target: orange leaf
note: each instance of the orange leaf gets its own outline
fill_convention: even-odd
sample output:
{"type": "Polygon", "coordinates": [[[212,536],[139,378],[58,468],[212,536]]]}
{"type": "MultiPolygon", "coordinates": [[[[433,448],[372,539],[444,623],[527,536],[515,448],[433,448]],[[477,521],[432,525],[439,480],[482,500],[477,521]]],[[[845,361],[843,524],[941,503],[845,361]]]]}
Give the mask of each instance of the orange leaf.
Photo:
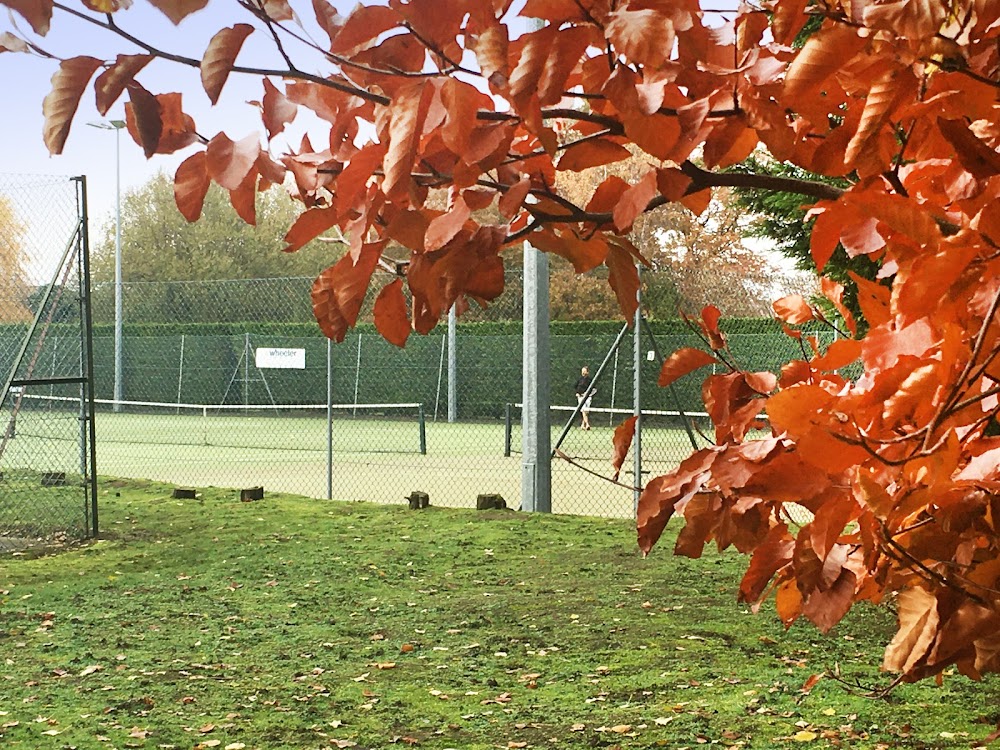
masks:
{"type": "Polygon", "coordinates": [[[550,231],[536,232],[531,235],[530,240],[531,244],[541,250],[559,255],[571,261],[577,274],[583,274],[605,262],[608,256],[608,244],[603,236],[598,234],[586,240],[579,238],[569,230],[565,230],[558,235],[550,231]]]}
{"type": "Polygon", "coordinates": [[[802,608],[802,596],[794,579],[790,579],[783,582],[778,586],[775,599],[776,610],[779,618],[786,627],[790,627],[801,614],[802,608]]]}
{"type": "Polygon", "coordinates": [[[496,21],[485,27],[475,38],[472,47],[475,53],[478,64],[484,76],[494,88],[502,88],[506,86],[510,73],[508,49],[509,44],[508,33],[505,26],[496,21]]]}
{"type": "Polygon", "coordinates": [[[597,166],[601,166],[611,163],[631,158],[631,154],[625,147],[614,141],[604,138],[581,141],[578,145],[567,148],[558,162],[557,169],[562,170],[581,171],[597,166]]]}
{"type": "Polygon", "coordinates": [[[324,335],[339,343],[343,341],[348,329],[354,326],[373,273],[385,242],[363,244],[356,264],[349,253],[317,277],[312,288],[312,298],[314,315],[324,335]]]}
{"type": "Polygon", "coordinates": [[[622,467],[626,458],[632,443],[634,436],[637,417],[633,416],[625,420],[615,428],[613,439],[613,450],[612,465],[614,468],[613,480],[617,482],[622,467]]]}
{"type": "Polygon", "coordinates": [[[713,305],[706,305],[701,311],[701,326],[709,341],[710,346],[714,349],[723,349],[726,344],[724,335],[720,330],[719,325],[722,315],[720,310],[713,305]]]}
{"type": "Polygon", "coordinates": [[[339,14],[334,6],[326,0],[312,0],[312,4],[317,23],[323,30],[331,41],[336,37],[342,27],[344,20],[339,14]]]}
{"type": "Polygon", "coordinates": [[[429,99],[431,87],[420,84],[403,89],[394,98],[389,109],[390,119],[388,130],[388,149],[384,158],[384,176],[382,188],[387,197],[403,194],[407,191],[415,158],[423,121],[426,115],[427,104],[424,100],[429,99]]]}
{"type": "Polygon", "coordinates": [[[749,565],[740,583],[739,596],[740,601],[755,603],[759,600],[767,588],[769,583],[776,573],[791,562],[794,546],[794,539],[783,524],[772,527],[753,551],[749,565]]]}
{"type": "Polygon", "coordinates": [[[792,62],[785,76],[784,91],[784,101],[794,101],[798,98],[809,96],[823,88],[828,79],[832,77],[866,45],[866,40],[860,37],[856,29],[849,24],[834,24],[822,28],[809,37],[802,49],[792,62]]]}
{"type": "Polygon", "coordinates": [[[608,281],[615,293],[620,309],[627,320],[633,320],[638,303],[639,278],[637,268],[632,254],[617,245],[608,243],[608,253],[605,263],[609,270],[609,276],[608,281]]]}
{"type": "Polygon", "coordinates": [[[149,0],[150,4],[155,7],[168,17],[169,20],[176,25],[180,23],[185,17],[203,8],[208,4],[208,0],[149,0]]]}
{"type": "Polygon", "coordinates": [[[462,157],[468,150],[473,129],[477,126],[476,114],[484,96],[472,86],[455,79],[448,78],[441,86],[441,102],[447,113],[441,133],[445,145],[455,154],[462,157]]]}
{"type": "Polygon", "coordinates": [[[257,172],[251,168],[237,188],[229,191],[231,204],[239,217],[252,226],[256,226],[256,208],[255,201],[257,190],[257,172]]]}
{"type": "Polygon", "coordinates": [[[843,216],[837,215],[832,209],[827,209],[817,215],[810,237],[810,252],[818,272],[822,271],[839,244],[843,216]]]}
{"type": "Polygon", "coordinates": [[[834,306],[844,321],[849,331],[852,335],[856,334],[857,326],[852,313],[843,303],[844,289],[842,285],[827,277],[821,278],[821,289],[823,294],[834,306]]]}
{"type": "Polygon", "coordinates": [[[657,169],[649,169],[640,180],[625,191],[614,208],[613,213],[615,228],[623,232],[632,226],[635,219],[645,211],[650,201],[658,193],[657,182],[657,169]]]}
{"type": "Polygon", "coordinates": [[[858,128],[847,147],[845,161],[849,164],[853,164],[861,154],[878,135],[900,102],[912,94],[917,82],[910,69],[890,66],[881,72],[873,82],[868,94],[858,128]]]}
{"type": "Polygon", "coordinates": [[[498,202],[498,208],[502,216],[509,219],[514,217],[519,211],[531,188],[531,182],[528,176],[524,175],[504,193],[501,196],[498,202]]]}
{"type": "Polygon", "coordinates": [[[659,375],[658,386],[666,387],[680,378],[708,364],[718,363],[717,359],[703,350],[691,347],[686,347],[674,351],[664,362],[659,375]]]}
{"type": "Polygon", "coordinates": [[[290,122],[295,118],[298,109],[297,105],[293,103],[268,79],[264,78],[263,83],[265,91],[262,102],[262,119],[270,139],[284,130],[286,124],[290,122]]]}
{"type": "Polygon", "coordinates": [[[407,313],[407,303],[402,290],[402,279],[397,278],[385,286],[380,292],[374,304],[374,319],[377,330],[387,341],[399,347],[404,347],[410,333],[411,328],[407,313]]]}
{"type": "Polygon", "coordinates": [[[337,221],[337,212],[332,208],[312,208],[301,214],[290,228],[284,237],[286,244],[283,252],[294,252],[335,225],[337,221]]]}
{"type": "Polygon", "coordinates": [[[210,185],[210,178],[207,171],[204,151],[199,151],[188,158],[180,164],[175,175],[174,186],[175,202],[181,214],[190,222],[194,222],[200,217],[205,198],[210,185]]]}
{"type": "Polygon", "coordinates": [[[425,250],[431,251],[440,249],[453,239],[462,228],[471,215],[471,210],[463,198],[459,195],[449,211],[433,219],[428,226],[423,245],[425,250]]]}
{"type": "Polygon", "coordinates": [[[192,144],[198,140],[193,119],[182,111],[182,97],[180,93],[170,93],[154,96],[134,80],[125,85],[131,101],[125,106],[127,130],[132,137],[143,149],[148,159],[153,154],[169,154],[192,144]]]}
{"type": "Polygon", "coordinates": [[[50,26],[54,4],[53,0],[3,0],[2,4],[12,9],[26,20],[36,34],[43,36],[47,34],[50,26]]]}
{"type": "Polygon", "coordinates": [[[856,361],[861,354],[862,346],[860,341],[853,339],[837,339],[827,349],[823,355],[815,358],[810,362],[811,367],[818,371],[831,372],[842,368],[856,361]]]}
{"type": "Polygon", "coordinates": [[[401,20],[398,14],[392,9],[386,6],[366,5],[359,4],[347,19],[331,42],[331,47],[330,51],[336,54],[345,54],[354,52],[361,48],[370,46],[380,34],[399,25],[401,20]]]}
{"type": "Polygon", "coordinates": [[[660,537],[667,523],[677,509],[683,510],[683,506],[700,490],[707,479],[713,462],[717,457],[717,453],[711,449],[701,449],[683,461],[678,468],[668,474],[651,479],[641,493],[637,509],[637,538],[640,550],[647,555],[660,537]]]}
{"type": "Polygon", "coordinates": [[[245,40],[254,29],[249,24],[237,24],[232,27],[222,28],[212,37],[200,63],[202,85],[212,104],[216,104],[227,79],[235,63],[236,59],[245,40]]]}
{"type": "Polygon", "coordinates": [[[227,190],[237,190],[254,165],[260,152],[260,144],[257,134],[252,134],[235,143],[223,133],[219,133],[209,142],[206,152],[208,172],[212,179],[227,190]]]}
{"type": "Polygon", "coordinates": [[[91,57],[81,56],[62,61],[58,70],[52,77],[52,89],[43,100],[43,141],[52,155],[61,154],[82,94],[94,73],[101,64],[100,60],[91,57]]]}
{"type": "Polygon", "coordinates": [[[154,58],[150,55],[118,55],[115,63],[107,68],[95,81],[96,107],[101,115],[106,115],[108,110],[120,97],[128,83],[132,81],[137,73],[154,58]]]}
{"type": "Polygon", "coordinates": [[[27,44],[24,40],[9,32],[0,33],[0,53],[5,52],[29,52],[29,48],[27,44]]]}
{"type": "Polygon", "coordinates": [[[905,590],[899,594],[897,602],[898,631],[885,650],[883,661],[883,670],[906,673],[924,659],[934,643],[940,624],[936,597],[924,588],[914,587],[905,590]]]}
{"type": "Polygon", "coordinates": [[[954,149],[959,163],[971,174],[978,179],[987,179],[1000,173],[1000,154],[977,137],[969,128],[964,120],[949,120],[942,118],[937,118],[937,124],[942,135],[954,149]]]}
{"type": "Polygon", "coordinates": [[[802,295],[796,294],[787,296],[775,301],[772,306],[777,316],[782,320],[790,324],[801,324],[810,321],[814,319],[813,311],[807,300],[802,295]]]}
{"type": "Polygon", "coordinates": [[[126,123],[128,131],[133,138],[142,148],[147,159],[157,152],[163,130],[163,124],[161,115],[162,107],[159,99],[134,80],[127,83],[126,87],[128,91],[130,100],[126,106],[126,123]]]}
{"type": "Polygon", "coordinates": [[[616,51],[628,57],[631,62],[641,64],[643,68],[651,70],[664,66],[670,56],[674,46],[675,28],[673,19],[664,13],[653,9],[632,10],[626,5],[617,9],[610,14],[605,30],[608,39],[614,46],[616,51]]]}

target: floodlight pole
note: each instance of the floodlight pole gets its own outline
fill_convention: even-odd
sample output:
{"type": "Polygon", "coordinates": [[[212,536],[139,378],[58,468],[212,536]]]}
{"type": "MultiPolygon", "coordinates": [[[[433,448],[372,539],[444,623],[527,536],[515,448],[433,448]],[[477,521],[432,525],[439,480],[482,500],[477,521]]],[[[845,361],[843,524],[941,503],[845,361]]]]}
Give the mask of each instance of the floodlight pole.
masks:
{"type": "Polygon", "coordinates": [[[124,120],[110,120],[105,122],[87,124],[97,128],[115,131],[115,159],[116,181],[115,220],[114,285],[114,353],[113,410],[120,413],[123,396],[123,299],[122,276],[121,219],[121,201],[120,134],[125,125],[124,120]]]}

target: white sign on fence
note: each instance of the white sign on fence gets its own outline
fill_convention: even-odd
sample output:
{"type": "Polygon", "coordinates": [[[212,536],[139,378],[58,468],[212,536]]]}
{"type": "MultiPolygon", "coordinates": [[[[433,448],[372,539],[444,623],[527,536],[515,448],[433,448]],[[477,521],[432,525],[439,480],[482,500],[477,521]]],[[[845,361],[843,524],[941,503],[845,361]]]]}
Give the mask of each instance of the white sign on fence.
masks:
{"type": "Polygon", "coordinates": [[[305,349],[271,348],[256,348],[255,353],[255,363],[257,368],[262,369],[305,369],[305,349]]]}

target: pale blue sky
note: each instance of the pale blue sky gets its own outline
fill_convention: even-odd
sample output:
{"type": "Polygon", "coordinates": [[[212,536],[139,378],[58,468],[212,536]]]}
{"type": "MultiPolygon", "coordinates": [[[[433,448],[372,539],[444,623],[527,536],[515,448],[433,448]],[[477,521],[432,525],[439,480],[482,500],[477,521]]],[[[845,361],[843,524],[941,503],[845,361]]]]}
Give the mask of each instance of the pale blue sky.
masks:
{"type": "MultiPolygon", "coordinates": [[[[0,139],[5,145],[0,172],[18,174],[87,175],[93,230],[113,218],[115,194],[115,133],[86,126],[88,122],[100,122],[91,87],[84,95],[62,155],[50,157],[42,139],[42,100],[50,88],[50,78],[57,68],[56,62],[15,52],[0,54],[0,80],[5,81],[7,111],[0,121],[0,139]]],[[[244,102],[262,97],[261,81],[233,74],[228,81],[218,104],[213,109],[201,85],[198,71],[162,61],[153,61],[137,77],[152,93],[182,92],[186,111],[194,117],[200,133],[210,136],[223,129],[234,140],[263,129],[255,109],[244,102]]],[[[120,26],[138,38],[172,52],[200,58],[215,30],[249,18],[232,0],[213,0],[205,10],[190,16],[176,28],[144,0],[136,0],[132,7],[115,15],[120,26]]],[[[49,35],[36,41],[47,50],[64,58],[84,54],[111,59],[114,53],[140,51],[104,31],[57,11],[49,35]]],[[[125,130],[121,135],[121,174],[122,194],[142,184],[160,169],[172,174],[177,166],[195,147],[167,156],[154,156],[149,162],[125,130]]],[[[266,36],[259,29],[247,40],[239,61],[281,67],[266,36]]],[[[27,25],[17,18],[19,29],[14,29],[5,11],[0,10],[0,32],[11,31],[23,36],[27,25]]],[[[109,110],[107,119],[124,119],[124,97],[109,110]]],[[[312,22],[311,2],[300,8],[304,21],[312,22]]],[[[337,1],[343,12],[353,6],[350,0],[337,1]]],[[[317,39],[326,39],[317,31],[317,39]]]]}
{"type": "MultiPolygon", "coordinates": [[[[42,102],[58,64],[53,61],[16,53],[0,53],[0,79],[6,83],[7,111],[0,121],[0,139],[5,145],[0,172],[19,174],[87,175],[93,231],[113,218],[115,199],[115,132],[88,127],[86,123],[102,121],[95,108],[92,88],[84,95],[62,156],[50,157],[42,141],[42,102]]],[[[198,71],[162,61],[152,61],[137,79],[154,93],[178,91],[184,95],[185,110],[194,117],[200,133],[210,136],[223,129],[234,140],[263,129],[255,110],[244,102],[262,97],[260,80],[232,75],[216,108],[211,106],[201,86],[198,71]]],[[[144,0],[135,0],[132,7],[115,15],[118,24],[136,37],[169,51],[200,58],[214,32],[223,26],[247,20],[248,16],[233,0],[211,0],[207,8],[186,18],[177,28],[144,0]]],[[[88,54],[100,58],[112,58],[114,53],[140,51],[105,31],[57,11],[48,37],[37,39],[40,45],[60,57],[88,54]]],[[[149,162],[124,130],[120,145],[122,194],[144,183],[159,169],[171,174],[195,146],[171,156],[155,156],[149,162]]],[[[279,68],[282,63],[265,33],[258,29],[246,42],[239,61],[279,68]]],[[[317,41],[326,39],[315,26],[309,0],[290,0],[317,41]]],[[[26,24],[15,16],[17,26],[0,10],[0,32],[9,31],[34,38],[26,24]]],[[[124,97],[108,112],[108,119],[124,119],[124,97]]],[[[342,15],[355,5],[353,0],[334,0],[342,15]]],[[[713,8],[735,7],[737,0],[718,0],[713,8]]],[[[289,128],[297,144],[303,127],[289,128]]],[[[316,72],[329,72],[317,62],[316,72]]],[[[365,0],[366,5],[383,0],[365,0]]]]}

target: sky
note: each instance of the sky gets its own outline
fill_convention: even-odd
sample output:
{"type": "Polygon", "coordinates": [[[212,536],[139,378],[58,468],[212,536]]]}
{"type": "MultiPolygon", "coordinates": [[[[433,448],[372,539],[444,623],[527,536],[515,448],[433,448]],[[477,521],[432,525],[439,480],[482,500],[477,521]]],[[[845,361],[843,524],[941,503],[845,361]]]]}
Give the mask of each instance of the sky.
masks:
{"type": "MultiPolygon", "coordinates": [[[[103,118],[96,110],[92,86],[84,94],[62,155],[50,156],[42,140],[43,121],[42,102],[51,87],[51,78],[58,65],[55,61],[18,53],[1,53],[0,58],[0,80],[5,81],[6,111],[0,122],[0,142],[5,144],[0,174],[87,176],[91,232],[97,232],[101,224],[114,219],[116,175],[116,132],[87,126],[112,120],[124,120],[124,95],[103,118]]],[[[194,117],[199,132],[210,137],[221,130],[236,140],[263,129],[255,108],[245,102],[262,97],[261,80],[232,74],[217,105],[213,108],[201,86],[198,71],[155,59],[136,78],[153,93],[182,92],[186,111],[194,117]]],[[[114,14],[118,24],[138,38],[172,52],[200,58],[215,30],[245,20],[247,14],[231,0],[212,0],[204,10],[189,16],[177,28],[144,0],[136,0],[132,7],[114,14]]],[[[0,32],[9,31],[37,42],[46,50],[63,58],[84,54],[111,60],[116,53],[137,53],[136,48],[104,31],[57,11],[48,36],[36,38],[23,20],[0,9],[0,32]]],[[[193,146],[174,155],[155,156],[149,161],[125,130],[119,135],[121,195],[144,184],[160,170],[173,174],[180,162],[197,149],[193,146]]],[[[262,64],[273,59],[273,48],[259,29],[245,43],[240,59],[262,64]]],[[[336,0],[336,6],[344,14],[354,5],[350,0],[336,0]]],[[[303,20],[312,20],[310,3],[305,3],[303,20]]],[[[67,5],[79,5],[79,0],[66,0],[67,5]]]]}
{"type": "MultiPolygon", "coordinates": [[[[96,110],[92,86],[84,93],[62,155],[50,156],[42,140],[42,100],[51,88],[50,80],[58,65],[55,61],[21,53],[1,53],[0,58],[0,80],[5,81],[6,111],[0,121],[0,139],[5,145],[0,174],[87,176],[92,237],[102,236],[102,227],[113,226],[116,198],[116,180],[120,177],[122,197],[145,183],[160,170],[172,175],[181,161],[199,148],[193,146],[175,154],[147,159],[128,133],[91,127],[87,124],[124,119],[124,95],[103,118],[96,110]],[[116,153],[120,158],[120,171],[116,169],[116,153]]],[[[235,141],[263,128],[256,110],[246,102],[263,96],[259,78],[232,74],[217,105],[212,106],[202,88],[198,70],[155,59],[136,78],[153,93],[182,92],[185,110],[195,118],[198,132],[209,137],[222,130],[235,141]]],[[[164,50],[200,59],[212,35],[221,27],[247,20],[247,14],[232,0],[211,0],[206,8],[189,16],[176,28],[145,0],[134,0],[133,6],[114,15],[119,27],[164,50]]],[[[48,36],[37,38],[21,18],[0,9],[0,34],[7,30],[38,43],[42,48],[61,58],[84,54],[107,60],[119,53],[134,53],[140,50],[108,32],[57,10],[48,36]]],[[[245,42],[239,61],[278,69],[283,65],[266,33],[259,29],[245,42]]],[[[318,40],[325,41],[325,35],[315,26],[312,5],[308,0],[290,0],[308,30],[318,40]]],[[[330,72],[317,57],[296,59],[307,71],[311,63],[316,73],[330,72]]],[[[295,144],[306,127],[301,118],[288,129],[295,144]]],[[[345,16],[355,4],[354,0],[333,0],[335,7],[345,16]]],[[[718,0],[713,7],[727,9],[736,5],[736,0],[718,0]]],[[[82,7],[80,0],[62,0],[71,7],[82,7]]],[[[279,140],[271,149],[282,148],[279,140]]]]}

